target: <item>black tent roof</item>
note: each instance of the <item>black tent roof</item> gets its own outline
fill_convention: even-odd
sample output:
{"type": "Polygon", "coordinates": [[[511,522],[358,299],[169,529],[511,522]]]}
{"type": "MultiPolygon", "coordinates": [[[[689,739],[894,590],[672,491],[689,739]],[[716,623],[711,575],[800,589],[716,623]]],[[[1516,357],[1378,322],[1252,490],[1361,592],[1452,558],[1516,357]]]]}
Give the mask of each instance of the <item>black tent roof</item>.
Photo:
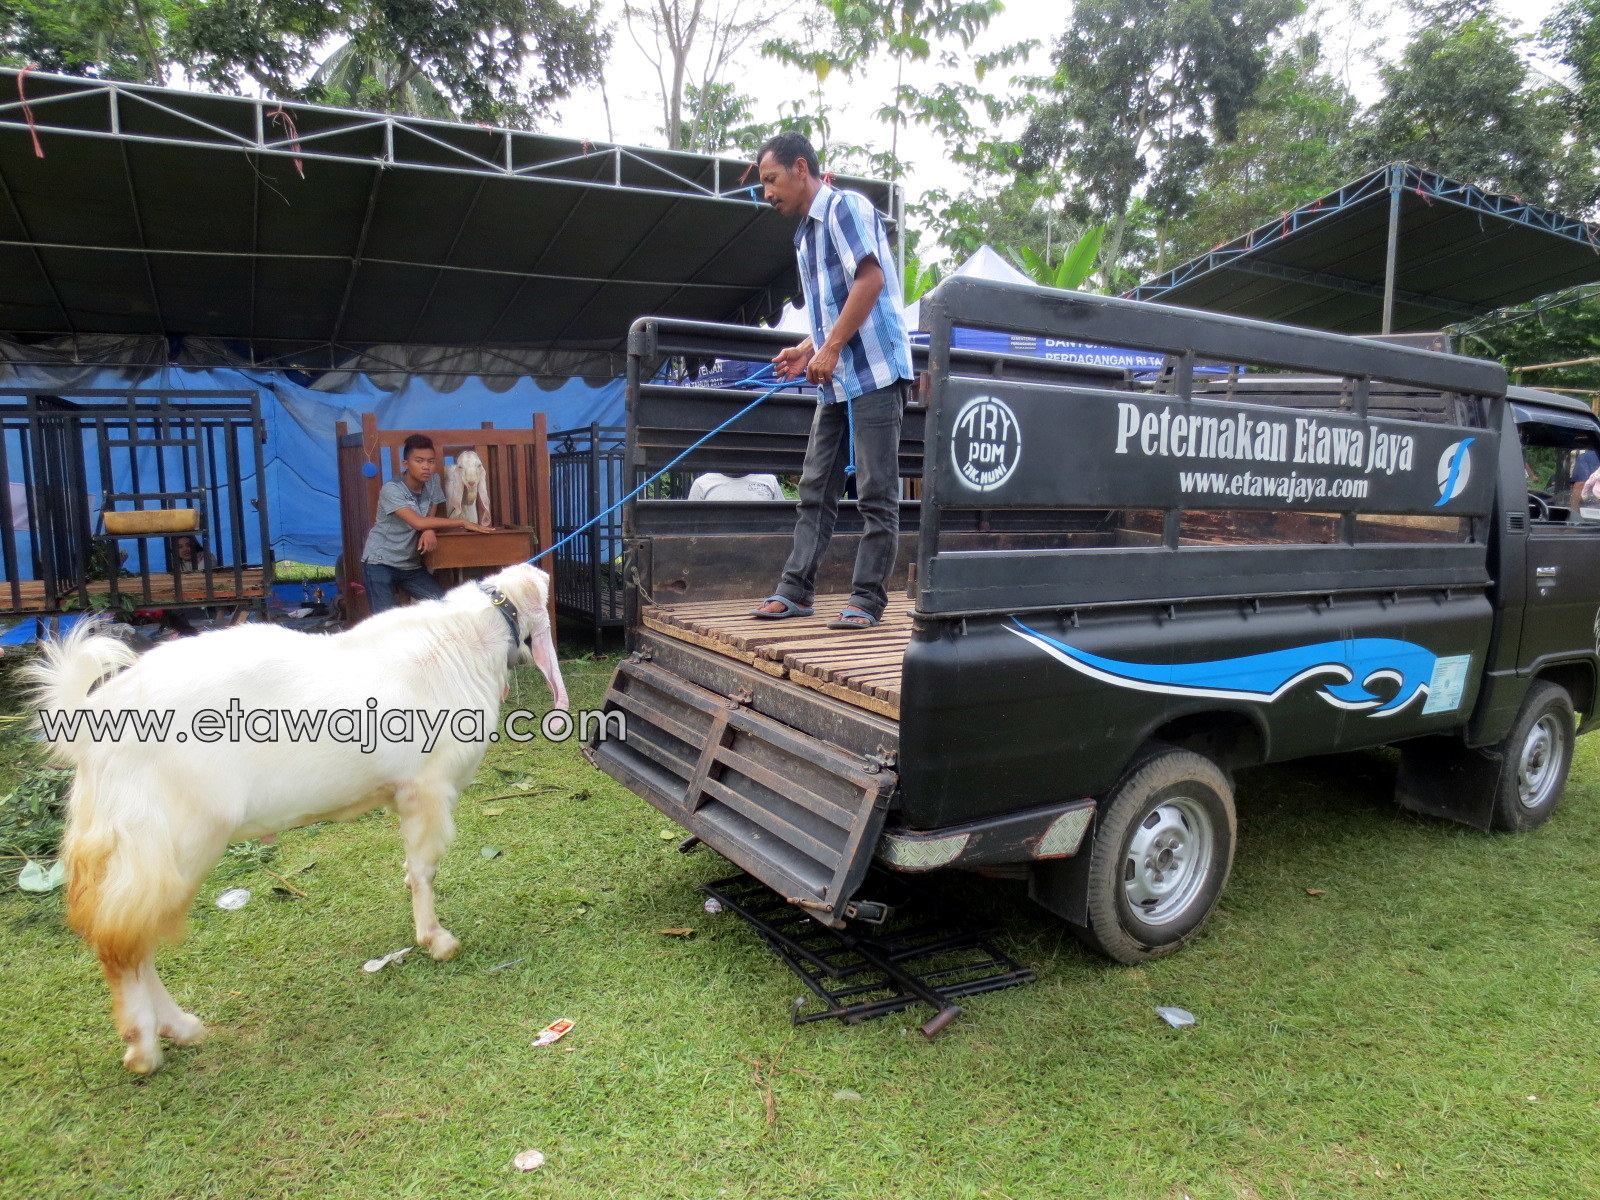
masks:
{"type": "MultiPolygon", "coordinates": [[[[502,129],[47,75],[0,70],[0,74],[0,332],[18,335],[109,333],[234,338],[260,359],[310,357],[317,348],[393,343],[574,349],[614,349],[640,313],[747,323],[768,316],[795,290],[792,225],[749,192],[748,163],[725,158],[580,142],[502,129]]],[[[893,218],[899,196],[885,183],[843,179],[893,218]]]]}
{"type": "Polygon", "coordinates": [[[1600,279],[1600,226],[1523,203],[1407,164],[1391,164],[1135,288],[1129,297],[1357,334],[1381,332],[1391,211],[1397,200],[1393,327],[1394,332],[1433,330],[1571,286],[1600,279]]]}

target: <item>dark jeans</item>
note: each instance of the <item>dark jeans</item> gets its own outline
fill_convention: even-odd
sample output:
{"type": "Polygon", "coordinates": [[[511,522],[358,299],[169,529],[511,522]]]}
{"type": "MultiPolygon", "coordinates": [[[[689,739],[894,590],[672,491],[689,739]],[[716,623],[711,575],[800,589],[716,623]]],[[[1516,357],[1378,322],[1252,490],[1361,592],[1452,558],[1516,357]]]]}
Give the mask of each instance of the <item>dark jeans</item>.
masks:
{"type": "MultiPolygon", "coordinates": [[[[903,414],[904,382],[864,394],[848,402],[854,412],[856,485],[864,529],[854,564],[851,603],[880,618],[887,603],[886,582],[894,567],[898,537],[898,451],[903,414]]],[[[795,603],[809,605],[813,602],[816,576],[836,524],[839,499],[845,487],[849,428],[845,402],[817,404],[799,488],[798,516],[793,546],[776,593],[795,603]]]]}
{"type": "Polygon", "coordinates": [[[443,589],[426,569],[403,570],[383,564],[362,561],[362,569],[370,610],[374,614],[397,606],[396,589],[402,589],[415,600],[442,599],[445,593],[443,589]]]}

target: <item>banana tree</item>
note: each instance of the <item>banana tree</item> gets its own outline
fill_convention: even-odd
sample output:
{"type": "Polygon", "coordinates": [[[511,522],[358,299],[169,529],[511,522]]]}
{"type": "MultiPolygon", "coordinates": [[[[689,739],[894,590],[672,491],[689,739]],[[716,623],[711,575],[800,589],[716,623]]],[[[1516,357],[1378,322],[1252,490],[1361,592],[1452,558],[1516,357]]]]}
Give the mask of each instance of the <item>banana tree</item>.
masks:
{"type": "Polygon", "coordinates": [[[1104,224],[1091,227],[1069,247],[1059,262],[1054,267],[1029,247],[1020,248],[1021,265],[1034,280],[1046,286],[1068,290],[1079,290],[1084,282],[1095,270],[1106,231],[1104,224]]]}

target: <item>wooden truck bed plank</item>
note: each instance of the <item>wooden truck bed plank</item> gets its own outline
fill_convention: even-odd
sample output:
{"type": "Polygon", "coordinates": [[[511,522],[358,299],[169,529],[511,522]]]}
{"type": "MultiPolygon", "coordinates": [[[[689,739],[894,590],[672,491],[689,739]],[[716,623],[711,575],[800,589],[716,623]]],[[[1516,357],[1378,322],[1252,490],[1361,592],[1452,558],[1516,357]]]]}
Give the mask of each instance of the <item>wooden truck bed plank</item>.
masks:
{"type": "Polygon", "coordinates": [[[778,678],[786,678],[882,716],[898,717],[900,665],[911,636],[910,602],[903,597],[891,597],[881,624],[868,631],[828,630],[826,626],[850,598],[840,595],[817,597],[814,617],[769,621],[747,615],[757,600],[645,606],[640,622],[653,631],[715,652],[778,678]]]}

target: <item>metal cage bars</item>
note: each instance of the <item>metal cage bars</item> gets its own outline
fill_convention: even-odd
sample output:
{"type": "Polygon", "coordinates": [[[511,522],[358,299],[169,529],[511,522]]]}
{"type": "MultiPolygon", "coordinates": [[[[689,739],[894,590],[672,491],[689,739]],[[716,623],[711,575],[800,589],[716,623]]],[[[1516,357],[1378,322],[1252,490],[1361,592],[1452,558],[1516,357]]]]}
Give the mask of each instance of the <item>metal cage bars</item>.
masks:
{"type": "Polygon", "coordinates": [[[131,603],[151,608],[238,601],[265,594],[272,581],[259,396],[249,391],[199,391],[174,393],[168,389],[83,389],[62,394],[47,388],[0,388],[0,555],[6,584],[0,590],[0,611],[58,613],[75,604],[85,611],[91,607],[92,547],[106,545],[108,603],[114,607],[128,594],[131,603]],[[117,536],[91,530],[87,462],[92,454],[97,462],[102,513],[127,500],[142,509],[152,502],[159,508],[186,501],[201,513],[195,536],[205,535],[220,552],[225,537],[230,565],[199,564],[191,593],[179,571],[171,571],[171,600],[155,590],[148,537],[182,537],[181,532],[117,536]],[[19,545],[9,484],[20,481],[28,509],[26,555],[19,545]],[[261,549],[259,579],[246,580],[247,523],[253,521],[261,549]],[[124,592],[118,542],[135,540],[139,567],[124,592]],[[35,597],[22,578],[23,558],[41,593],[35,597]],[[258,495],[246,501],[245,483],[254,478],[258,495]],[[230,577],[231,591],[219,591],[216,577],[230,577]],[[13,463],[9,441],[21,452],[13,463]],[[172,403],[175,394],[189,403],[172,403]]]}

